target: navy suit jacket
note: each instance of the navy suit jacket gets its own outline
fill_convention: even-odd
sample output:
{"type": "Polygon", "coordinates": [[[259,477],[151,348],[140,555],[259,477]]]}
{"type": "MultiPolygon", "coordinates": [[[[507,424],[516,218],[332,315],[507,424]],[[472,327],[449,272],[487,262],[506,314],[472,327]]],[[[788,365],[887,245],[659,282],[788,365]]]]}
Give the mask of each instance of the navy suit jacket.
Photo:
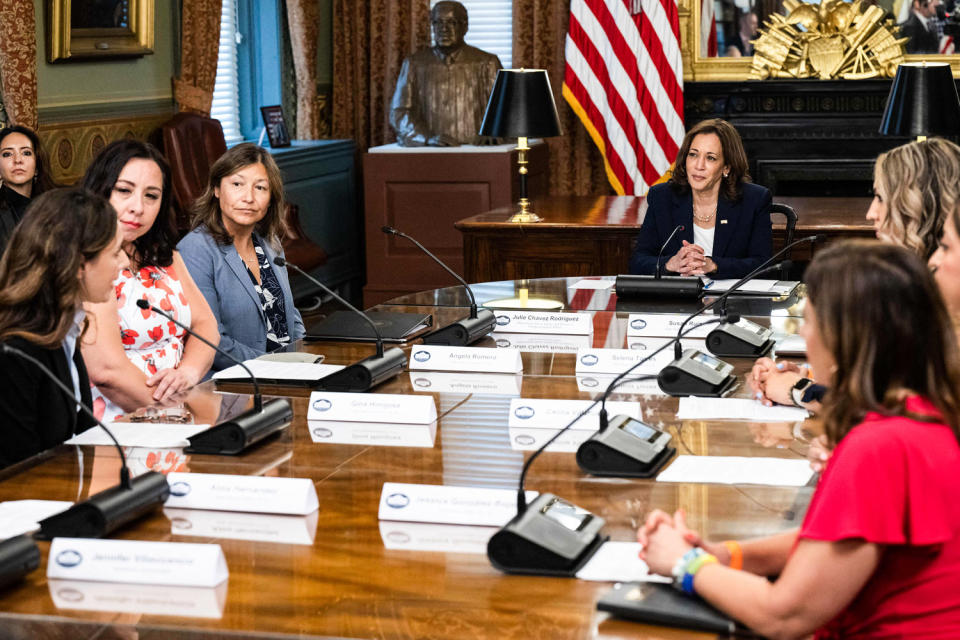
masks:
{"type": "MultiPolygon", "coordinates": [[[[177,246],[190,274],[208,303],[216,318],[220,335],[220,348],[242,361],[258,357],[266,352],[266,320],[259,298],[242,260],[233,245],[220,245],[202,226],[188,233],[177,246]]],[[[292,342],[301,339],[305,333],[302,317],[294,304],[286,268],[272,264],[276,254],[268,242],[261,241],[267,258],[271,263],[283,291],[287,328],[292,342]]],[[[216,371],[232,366],[233,362],[218,353],[211,370],[216,371]]]]}
{"type": "MultiPolygon", "coordinates": [[[[711,256],[719,269],[709,276],[716,279],[741,278],[772,256],[772,233],[770,216],[771,192],[764,187],[745,182],[740,202],[731,202],[723,197],[719,198],[713,251],[711,256]]],[[[628,268],[631,274],[654,274],[658,255],[666,240],[678,225],[684,226],[663,251],[660,271],[666,275],[664,264],[681,249],[683,240],[693,243],[693,213],[691,192],[677,193],[669,183],[651,187],[647,196],[648,208],[628,268]]]]}

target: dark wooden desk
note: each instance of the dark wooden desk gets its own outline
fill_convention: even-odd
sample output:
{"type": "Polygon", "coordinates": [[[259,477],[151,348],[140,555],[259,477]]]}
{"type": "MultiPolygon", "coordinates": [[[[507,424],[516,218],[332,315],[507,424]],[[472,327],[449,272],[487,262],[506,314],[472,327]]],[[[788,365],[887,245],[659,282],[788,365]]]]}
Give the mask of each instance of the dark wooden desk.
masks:
{"type": "MultiPolygon", "coordinates": [[[[714,636],[615,621],[595,610],[595,603],[611,584],[568,579],[506,576],[493,569],[483,553],[394,548],[412,535],[410,527],[380,523],[376,512],[382,485],[387,481],[513,489],[528,452],[513,449],[507,422],[510,395],[432,393],[439,415],[432,448],[313,443],[306,419],[308,390],[273,389],[293,397],[295,420],[282,435],[236,458],[135,449],[128,452],[135,466],[175,467],[193,472],[249,474],[313,478],[320,499],[312,544],[283,544],[187,535],[172,513],[157,512],[112,536],[119,539],[220,543],[230,570],[222,616],[212,618],[80,610],[91,603],[82,586],[46,581],[47,543],[40,543],[43,565],[20,584],[0,592],[0,636],[16,638],[136,638],[140,640],[323,637],[400,639],[527,638],[709,638],[714,636]],[[52,591],[66,588],[78,608],[56,608],[52,591]]],[[[572,453],[545,453],[530,470],[527,488],[559,494],[605,518],[612,540],[633,541],[637,524],[651,508],[685,509],[691,525],[715,540],[771,534],[800,524],[811,489],[660,483],[647,480],[599,480],[581,475],[572,453]]],[[[733,455],[796,458],[805,456],[806,443],[794,439],[789,425],[675,420],[676,398],[624,394],[615,399],[643,401],[645,417],[672,430],[681,454],[733,455]]],[[[77,500],[117,482],[118,459],[112,447],[62,447],[0,473],[0,500],[35,499],[77,500]]],[[[521,397],[591,399],[597,394],[578,390],[573,353],[525,353],[521,397]]],[[[249,398],[215,390],[209,382],[195,390],[188,403],[199,420],[214,420],[227,404],[240,411],[249,398]]],[[[595,315],[595,346],[623,346],[626,315],[598,310],[595,315]]],[[[329,363],[348,363],[371,353],[372,346],[316,343],[308,349],[325,354],[329,363]]],[[[418,541],[442,545],[485,533],[465,528],[425,534],[418,541]]],[[[408,394],[418,391],[406,371],[376,391],[408,394]]],[[[141,606],[137,590],[132,586],[103,608],[141,606]]],[[[171,589],[142,598],[144,605],[196,596],[171,589]]],[[[751,362],[735,361],[741,376],[751,362]]],[[[441,315],[461,312],[453,308],[440,310],[441,315]]],[[[242,393],[242,384],[227,389],[242,393]]]]}
{"type": "MultiPolygon", "coordinates": [[[[565,276],[610,275],[626,272],[629,257],[646,211],[645,198],[628,196],[556,196],[534,200],[534,209],[544,220],[540,223],[525,225],[509,223],[510,208],[499,208],[458,221],[454,226],[463,233],[465,277],[470,282],[565,276]]],[[[794,208],[798,215],[795,239],[813,235],[825,235],[825,242],[846,237],[873,237],[873,230],[864,217],[870,201],[864,198],[812,198],[791,197],[775,199],[794,208]]],[[[773,215],[774,248],[783,247],[785,226],[781,215],[773,215]]],[[[810,248],[798,247],[792,258],[798,261],[810,259],[810,248]]]]}

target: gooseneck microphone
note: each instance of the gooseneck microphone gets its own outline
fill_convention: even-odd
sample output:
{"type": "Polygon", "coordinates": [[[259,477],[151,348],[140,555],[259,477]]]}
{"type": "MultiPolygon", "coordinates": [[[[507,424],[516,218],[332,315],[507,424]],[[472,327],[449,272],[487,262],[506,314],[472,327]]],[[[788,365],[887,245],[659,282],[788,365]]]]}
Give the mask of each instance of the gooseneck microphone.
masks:
{"type": "Polygon", "coordinates": [[[265,403],[263,402],[258,381],[256,377],[246,364],[197,333],[165,311],[151,304],[145,299],[136,300],[136,305],[143,310],[150,310],[166,318],[189,334],[244,369],[249,377],[254,388],[253,408],[188,438],[190,445],[183,450],[188,453],[205,454],[237,455],[256,443],[285,428],[292,422],[293,414],[291,401],[286,398],[276,398],[265,403]]]}
{"type": "Polygon", "coordinates": [[[329,391],[342,392],[365,392],[386,380],[399,374],[408,363],[402,349],[395,347],[385,351],[381,333],[371,318],[344,299],[324,284],[294,264],[278,256],[272,260],[278,267],[288,267],[294,270],[362,318],[371,327],[376,338],[376,354],[350,365],[319,380],[317,388],[329,391]]]}
{"type": "Polygon", "coordinates": [[[44,364],[32,356],[16,348],[2,343],[0,347],[6,353],[23,359],[35,365],[69,400],[73,402],[109,436],[117,450],[121,461],[120,480],[119,486],[109,488],[59,513],[40,521],[40,531],[36,534],[36,538],[49,540],[55,537],[103,537],[120,527],[140,517],[165,501],[169,495],[169,485],[164,475],[153,470],[132,479],[122,447],[108,427],[94,415],[91,409],[76,398],[74,390],[68,387],[44,364]]]}
{"type": "Polygon", "coordinates": [[[437,263],[458,281],[464,288],[470,301],[470,313],[469,317],[439,329],[423,337],[423,344],[457,346],[462,346],[470,344],[490,334],[496,325],[496,317],[492,310],[485,309],[479,312],[474,294],[466,281],[413,237],[390,226],[382,226],[381,229],[385,234],[392,235],[407,239],[437,263]]]}
{"type": "Polygon", "coordinates": [[[661,247],[657,257],[655,272],[654,276],[644,275],[617,275],[615,289],[618,298],[623,299],[649,297],[694,299],[699,298],[703,290],[703,281],[698,277],[670,276],[662,277],[661,272],[661,264],[662,256],[667,247],[677,234],[685,229],[685,225],[677,225],[661,247]]]}

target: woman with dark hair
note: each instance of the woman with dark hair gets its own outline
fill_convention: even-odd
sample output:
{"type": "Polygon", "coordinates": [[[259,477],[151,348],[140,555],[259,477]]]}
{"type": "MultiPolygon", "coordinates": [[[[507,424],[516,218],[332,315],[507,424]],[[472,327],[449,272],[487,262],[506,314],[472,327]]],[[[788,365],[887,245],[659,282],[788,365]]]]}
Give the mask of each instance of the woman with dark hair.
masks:
{"type": "MultiPolygon", "coordinates": [[[[86,405],[91,403],[90,387],[85,366],[77,342],[83,335],[87,320],[81,304],[101,304],[113,296],[113,281],[118,271],[126,264],[115,214],[105,199],[80,189],[57,189],[39,196],[33,201],[23,222],[14,230],[9,248],[0,259],[0,343],[20,350],[43,363],[86,405]]],[[[0,448],[0,469],[56,445],[95,424],[35,365],[14,354],[0,350],[0,422],[3,426],[3,444],[0,448]]]]}
{"type": "Polygon", "coordinates": [[[143,299],[168,313],[200,335],[217,344],[218,338],[214,317],[174,247],[175,236],[172,223],[170,173],[167,163],[155,148],[143,142],[127,139],[111,143],[98,154],[84,175],[83,186],[109,200],[118,217],[123,248],[129,258],[130,267],[120,271],[115,283],[115,296],[109,301],[87,307],[93,317],[90,336],[83,346],[94,390],[94,409],[105,421],[156,401],[164,401],[199,382],[210,368],[214,351],[199,341],[191,338],[184,330],[160,315],[136,306],[138,300],[143,299]]]}
{"type": "Polygon", "coordinates": [[[47,159],[36,132],[24,125],[12,125],[0,129],[0,212],[0,253],[1,255],[14,228],[22,218],[31,199],[57,186],[49,175],[47,159]]]}
{"type": "Polygon", "coordinates": [[[684,276],[708,275],[719,279],[743,277],[772,255],[772,236],[770,214],[771,194],[766,188],[751,184],[746,155],[739,135],[732,125],[718,118],[698,123],[687,133],[678,152],[673,174],[668,183],[653,186],[647,194],[647,210],[629,266],[630,274],[654,274],[662,247],[661,271],[684,276]],[[676,228],[683,226],[668,244],[664,246],[676,228]]]}
{"type": "MultiPolygon", "coordinates": [[[[305,330],[300,314],[294,305],[286,268],[273,264],[274,257],[283,255],[280,241],[286,230],[283,217],[285,206],[282,179],[272,156],[259,145],[244,143],[231,148],[212,165],[207,188],[194,205],[194,228],[178,245],[185,263],[215,315],[221,337],[220,348],[240,360],[247,360],[284,346],[303,337],[305,330]]],[[[220,370],[234,363],[218,353],[212,369],[220,370]]]]}
{"type": "Polygon", "coordinates": [[[652,512],[637,535],[652,572],[674,577],[676,587],[697,595],[766,637],[868,638],[960,638],[960,513],[955,504],[960,488],[960,368],[954,330],[936,285],[924,262],[906,248],[861,241],[837,244],[817,254],[806,272],[807,292],[803,329],[809,359],[829,388],[823,400],[823,426],[833,453],[821,476],[800,529],[760,540],[707,542],[686,527],[683,513],[652,512]]]}

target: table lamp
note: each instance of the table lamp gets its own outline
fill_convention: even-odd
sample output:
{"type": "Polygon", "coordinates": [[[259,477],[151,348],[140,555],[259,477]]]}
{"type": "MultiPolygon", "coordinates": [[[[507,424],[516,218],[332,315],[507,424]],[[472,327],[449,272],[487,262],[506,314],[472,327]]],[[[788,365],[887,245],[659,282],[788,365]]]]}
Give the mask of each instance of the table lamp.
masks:
{"type": "Polygon", "coordinates": [[[879,130],[882,135],[893,136],[915,136],[918,141],[926,140],[927,136],[960,134],[960,103],[950,63],[925,62],[899,64],[890,92],[879,130]]]}
{"type": "Polygon", "coordinates": [[[481,136],[518,139],[520,186],[519,211],[510,218],[510,222],[522,223],[537,222],[541,220],[531,209],[527,191],[527,165],[528,137],[542,138],[561,135],[559,119],[548,75],[545,70],[531,69],[501,69],[498,73],[479,132],[481,136]]]}

